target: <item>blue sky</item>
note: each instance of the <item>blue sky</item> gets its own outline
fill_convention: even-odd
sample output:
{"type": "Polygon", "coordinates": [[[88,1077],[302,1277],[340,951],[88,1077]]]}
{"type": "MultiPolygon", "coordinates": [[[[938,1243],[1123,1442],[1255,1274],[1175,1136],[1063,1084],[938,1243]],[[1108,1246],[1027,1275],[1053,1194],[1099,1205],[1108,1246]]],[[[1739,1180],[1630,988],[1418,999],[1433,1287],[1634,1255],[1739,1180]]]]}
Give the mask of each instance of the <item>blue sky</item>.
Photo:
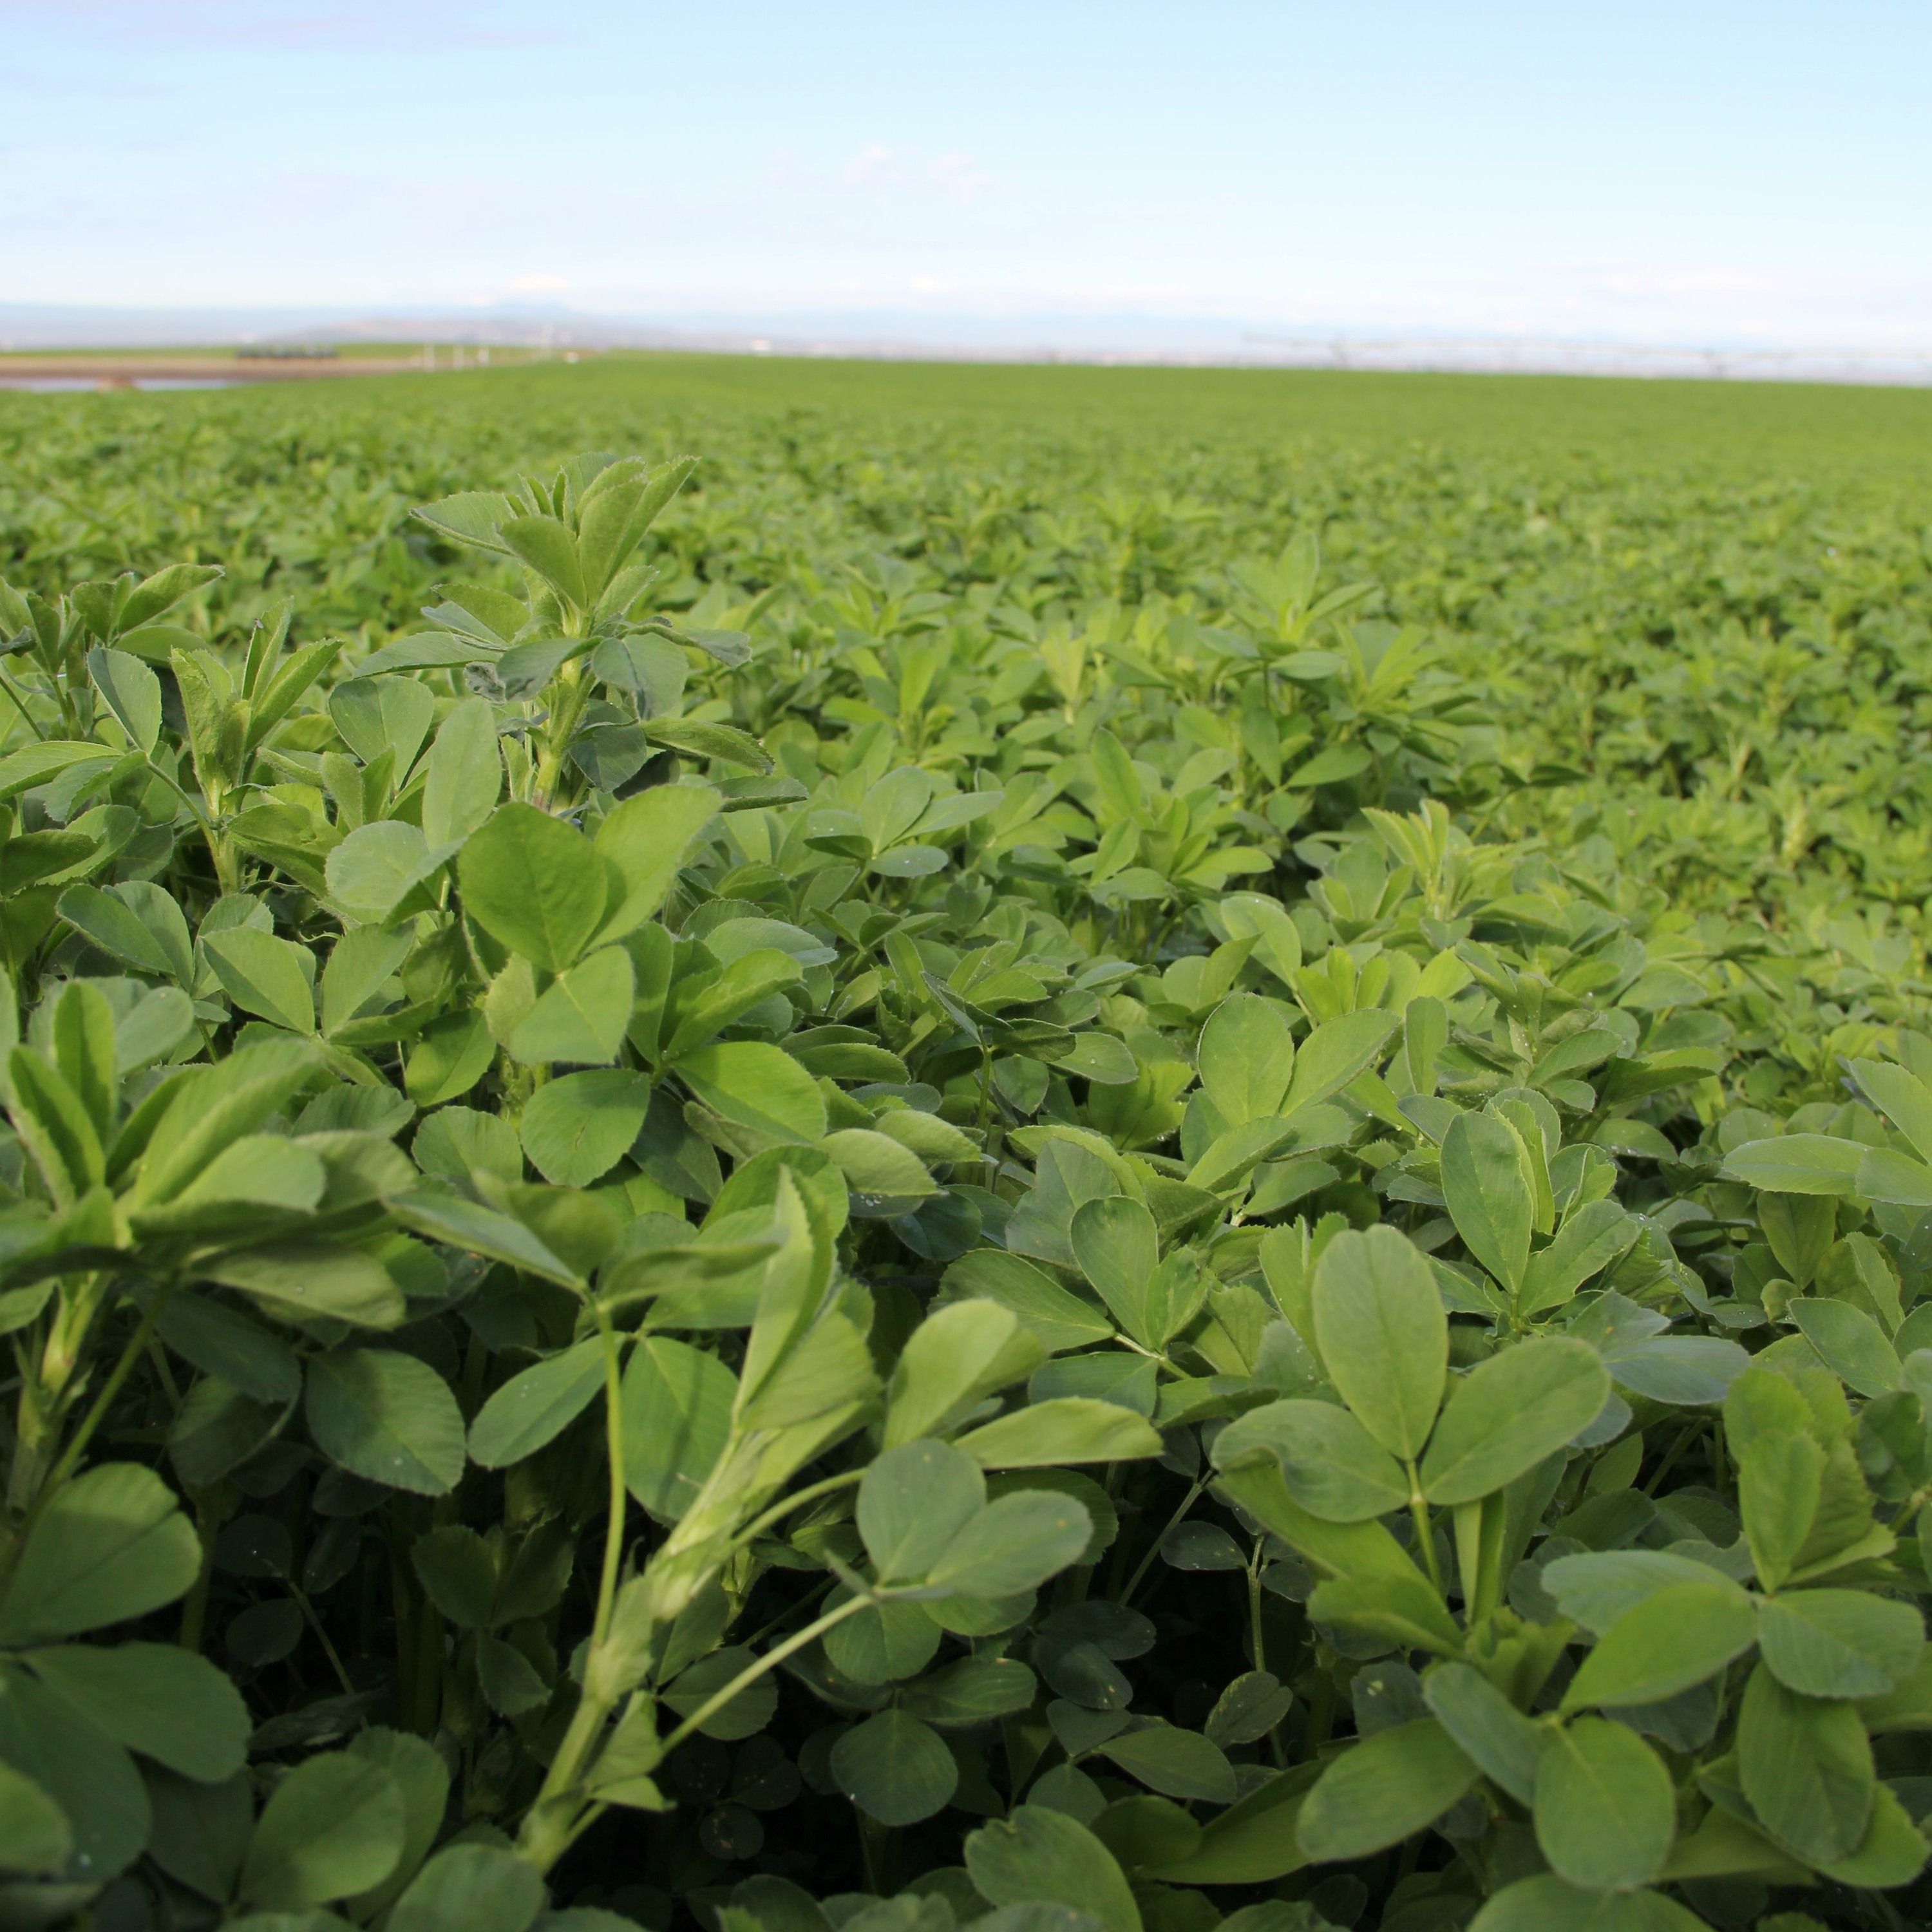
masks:
{"type": "Polygon", "coordinates": [[[512,300],[643,316],[980,316],[1234,317],[1257,328],[1390,330],[1669,342],[1922,346],[1932,341],[1932,6],[1924,0],[1618,0],[1618,4],[1210,0],[976,0],[966,3],[610,0],[0,0],[0,302],[442,308],[512,300]]]}

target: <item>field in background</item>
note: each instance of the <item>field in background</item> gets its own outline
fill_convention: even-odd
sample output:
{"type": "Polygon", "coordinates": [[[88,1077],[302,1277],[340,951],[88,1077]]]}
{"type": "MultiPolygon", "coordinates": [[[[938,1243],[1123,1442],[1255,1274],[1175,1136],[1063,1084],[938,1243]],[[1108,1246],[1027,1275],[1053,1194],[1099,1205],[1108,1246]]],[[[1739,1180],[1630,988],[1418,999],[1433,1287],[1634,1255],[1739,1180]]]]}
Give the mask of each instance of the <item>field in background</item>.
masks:
{"type": "Polygon", "coordinates": [[[302,625],[334,626],[371,648],[415,620],[434,575],[407,505],[587,447],[704,453],[700,479],[668,528],[684,570],[672,599],[777,591],[767,624],[837,598],[848,630],[884,636],[1001,606],[1105,650],[1152,606],[1214,618],[1231,596],[1230,566],[1273,556],[1298,531],[1319,532],[1328,580],[1374,580],[1382,617],[1422,628],[1448,668],[1484,688],[1492,727],[1446,789],[1472,817],[1508,830],[1544,830],[1570,850],[1592,838],[1691,905],[1749,906],[1777,922],[1871,918],[1913,945],[1932,879],[1932,641],[1926,531],[1932,512],[1932,395],[1910,391],[1534,378],[892,364],[614,354],[578,363],[174,397],[0,397],[0,573],[25,586],[195,556],[228,568],[211,608],[238,625],[293,591],[302,625]]]}

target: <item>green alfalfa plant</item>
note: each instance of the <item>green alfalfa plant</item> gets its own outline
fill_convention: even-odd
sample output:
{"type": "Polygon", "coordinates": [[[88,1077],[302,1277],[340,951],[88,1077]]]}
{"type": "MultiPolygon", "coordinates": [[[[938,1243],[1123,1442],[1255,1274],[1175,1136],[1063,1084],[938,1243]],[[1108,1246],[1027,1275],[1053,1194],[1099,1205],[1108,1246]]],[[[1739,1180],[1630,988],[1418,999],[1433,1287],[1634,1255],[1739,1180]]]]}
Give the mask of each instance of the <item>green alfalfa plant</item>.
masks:
{"type": "Polygon", "coordinates": [[[1892,1593],[1916,1580],[1885,1563],[1897,1545],[1865,1486],[1876,1431],[1910,1480],[1923,1478],[1932,1443],[1916,1396],[1856,1418],[1834,1377],[1799,1339],[1777,1345],[1732,1382],[1722,1410],[1744,1531],[1734,1546],[1697,1534],[1664,1548],[1591,1547],[1580,1509],[1550,1523],[1568,1447],[1612,1406],[1616,1352],[1604,1358],[1604,1298],[1564,1335],[1529,1339],[1479,1364],[1441,1400],[1449,1338],[1427,1266],[1400,1234],[1338,1233],[1316,1260],[1305,1300],[1313,1352],[1342,1400],[1292,1398],[1249,1411],[1215,1442],[1221,1492],[1300,1556],[1318,1579],[1307,1606],[1316,1622],[1378,1638],[1402,1660],[1374,1667],[1389,1712],[1291,1801],[1300,1855],[1312,1862],[1366,1858],[1432,1824],[1467,1846],[1528,1822],[1550,1871],[1496,1892],[1474,1922],[1486,1930],[1552,1923],[1552,1916],[1648,1912],[1642,1922],[1698,1923],[1681,1905],[1635,1889],[1672,1882],[1910,1883],[1927,1856],[1916,1826],[1874,1769],[1870,1738],[1926,1724],[1925,1632],[1918,1607],[1892,1593]],[[1406,1508],[1413,1532],[1404,1545],[1385,1526],[1406,1508]],[[1453,1616],[1444,1588],[1453,1577],[1462,1616],[1453,1616]]]}
{"type": "Polygon", "coordinates": [[[532,700],[543,721],[532,744],[526,782],[512,777],[513,791],[546,809],[577,801],[591,788],[620,793],[652,758],[667,750],[727,760],[762,776],[772,764],[753,737],[726,725],[679,718],[686,662],[678,646],[692,646],[728,666],[744,663],[749,646],[741,632],[684,629],[646,606],[658,567],[633,560],[651,526],[697,469],[694,457],[657,465],[596,453],[574,459],[548,482],[526,478],[512,495],[472,491],[418,508],[415,514],[442,537],[520,564],[530,589],[525,601],[474,586],[457,586],[430,615],[434,629],[379,658],[363,674],[389,663],[468,665],[506,700],[532,700]]]}
{"type": "MultiPolygon", "coordinates": [[[[582,777],[574,826],[519,794],[537,702],[492,676],[362,663],[263,742],[250,890],[210,902],[191,864],[166,888],[56,886],[22,962],[33,976],[125,968],[137,996],[177,988],[202,1029],[170,1052],[294,1044],[320,1069],[312,1134],[406,1126],[413,1160],[380,1160],[377,1245],[416,1335],[157,1321],[197,1381],[170,1430],[178,1476],[207,1492],[218,1593],[264,1581],[260,1610],[345,1630],[319,1538],[298,1580],[238,1484],[290,1451],[396,1553],[398,1714],[426,1732],[442,1722],[462,1744],[464,1804],[516,1828],[545,1865],[610,1805],[652,1809],[682,1744],[765,1739],[800,1699],[837,1714],[837,1740],[800,1772],[860,1808],[875,1876],[974,1768],[997,1774],[1007,1818],[969,1836],[962,1912],[1036,1899],[1098,1905],[1127,1928],[1173,1888],[1305,1882],[1357,1785],[1386,1822],[1386,1710],[1408,1719],[1430,1638],[1471,1653],[1510,1647],[1520,1715],[1564,1740],[1588,1785],[1603,1741],[1586,1707],[1552,1726],[1524,1685],[1551,1650],[1578,1648],[1504,1560],[1519,1542],[1557,1588],[1654,1454],[1722,1463],[1758,1276],[1698,1270],[1715,1226],[1717,1153],[1682,1099],[1722,1058],[1673,1015],[1718,990],[1522,854],[1460,847],[1441,813],[1309,848],[1314,887],[1236,864],[1264,837],[1102,676],[1082,683],[1076,750],[1042,798],[906,765],[878,722],[791,769],[808,801],[711,773],[619,796],[569,748],[614,721],[586,704],[565,751],[582,777]],[[1390,1451],[1376,1397],[1426,1378],[1342,1366],[1348,1337],[1324,1340],[1320,1280],[1352,1258],[1341,1210],[1396,1225],[1372,1240],[1426,1353],[1448,1312],[1438,1412],[1418,1394],[1390,1451]],[[1124,1670],[1160,1657],[1151,1592],[1224,1590],[1208,1628],[1248,1652],[1211,1709],[1186,1724],[1156,1716],[1124,1670]],[[892,1525],[940,1523],[1007,1568],[934,1576],[892,1525]],[[1613,1382],[1539,1508],[1515,1462],[1613,1382]],[[1307,1840],[1287,1830],[1351,1703],[1364,1742],[1337,1756],[1307,1840]],[[1148,898],[1111,893],[1101,844],[1138,840],[1148,898]],[[1408,1563],[1324,1574],[1346,1543],[1408,1563]],[[1135,939],[1158,932],[1174,956],[1148,960],[1135,939]]],[[[366,1917],[417,1884],[410,1911],[457,1916],[464,1884],[502,1892],[506,1916],[543,1909],[508,1853],[432,1849],[397,1823],[446,1794],[426,1748],[372,1726],[265,1808],[218,1904],[366,1917]],[[362,1821],[325,1853],[334,1792],[362,1821]]],[[[1528,1826],[1564,1846],[1562,1882],[1624,1910],[1634,1852],[1562,1837],[1560,1781],[1528,1826]]],[[[101,1412],[124,1430],[166,1402],[142,1348],[101,1412]]],[[[1852,1210],[1828,1274],[1854,1300],[1877,1280],[1852,1210]]],[[[1478,1904],[1466,1866],[1414,1837],[1447,1908],[1478,1904]]],[[[1477,1785],[1500,1844],[1523,1822],[1504,1784],[1477,1785]]],[[[1419,1748],[1426,1798],[1458,1760],[1419,1748]]],[[[1708,1508],[1670,1520],[1724,1550],[1708,1508]]],[[[721,1846],[746,1844],[742,1818],[699,1824],[721,1846]]],[[[1508,1910],[1578,1906],[1569,1893],[1519,1895],[1508,1910]]]]}

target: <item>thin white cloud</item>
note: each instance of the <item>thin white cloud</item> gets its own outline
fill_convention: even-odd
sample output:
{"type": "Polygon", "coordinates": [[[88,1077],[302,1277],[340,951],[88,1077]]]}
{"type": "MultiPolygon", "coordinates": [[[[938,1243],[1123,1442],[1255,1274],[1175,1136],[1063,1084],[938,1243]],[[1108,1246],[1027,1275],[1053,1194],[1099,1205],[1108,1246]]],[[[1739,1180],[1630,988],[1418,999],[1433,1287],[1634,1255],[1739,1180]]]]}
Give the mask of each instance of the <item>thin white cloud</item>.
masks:
{"type": "MultiPolygon", "coordinates": [[[[954,201],[970,200],[992,184],[994,178],[970,154],[953,151],[933,155],[892,148],[878,140],[866,142],[837,170],[836,182],[844,189],[933,194],[954,201]]],[[[808,188],[811,178],[788,172],[788,182],[808,188]]]]}

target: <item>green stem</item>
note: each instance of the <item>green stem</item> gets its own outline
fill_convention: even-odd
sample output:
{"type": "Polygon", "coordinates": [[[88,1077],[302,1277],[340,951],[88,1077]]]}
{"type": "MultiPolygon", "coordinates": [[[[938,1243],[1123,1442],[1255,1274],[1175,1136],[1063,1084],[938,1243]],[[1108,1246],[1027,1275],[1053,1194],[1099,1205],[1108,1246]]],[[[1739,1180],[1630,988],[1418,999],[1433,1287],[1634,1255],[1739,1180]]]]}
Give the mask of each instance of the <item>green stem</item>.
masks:
{"type": "MultiPolygon", "coordinates": [[[[527,1813],[518,1848],[523,1856],[547,1871],[590,1822],[580,1812],[574,1816],[568,1802],[611,1708],[610,1701],[586,1694],[581,1696],[537,1797],[527,1813]]],[[[620,1345],[605,1308],[594,1300],[591,1304],[603,1344],[609,1489],[608,1520],[593,1626],[586,1649],[586,1682],[596,1682],[597,1661],[608,1638],[622,1563],[628,1495],[625,1480],[620,1345]]]]}
{"type": "Polygon", "coordinates": [[[332,1670],[346,1694],[352,1694],[353,1687],[334,1647],[316,1613],[308,1595],[290,1580],[287,1584],[292,1598],[321,1644],[332,1670]]]}
{"type": "Polygon", "coordinates": [[[823,1496],[859,1484],[865,1471],[850,1471],[819,1481],[786,1498],[770,1508],[734,1537],[728,1547],[728,1554],[736,1553],[788,1514],[823,1496]]]}
{"type": "Polygon", "coordinates": [[[1119,1600],[1124,1608],[1130,1605],[1166,1538],[1180,1523],[1203,1492],[1206,1485],[1198,1480],[1194,1483],[1140,1561],[1119,1600]]]}
{"type": "MultiPolygon", "coordinates": [[[[586,1696],[580,1700],[538,1798],[528,1811],[518,1847],[519,1853],[541,1871],[548,1871],[605,1809],[604,1804],[594,1801],[579,1808],[567,1808],[566,1802],[576,1786],[585,1760],[612,1707],[586,1696]]],[[[870,1598],[856,1596],[817,1620],[762,1657],[712,1696],[658,1745],[656,1762],[661,1762],[689,1736],[748,1686],[836,1624],[868,1605],[870,1598]]]]}
{"type": "Polygon", "coordinates": [[[1258,1541],[1246,1570],[1247,1588],[1254,1668],[1258,1672],[1266,1672],[1267,1667],[1263,1616],[1263,1601],[1260,1576],[1260,1564],[1264,1545],[1258,1541]]]}
{"type": "Polygon", "coordinates": [[[135,1364],[146,1352],[162,1311],[172,1293],[172,1283],[164,1283],[151,1299],[147,1310],[69,1444],[43,1480],[28,1508],[12,1552],[16,1560],[49,1502],[72,1474],[135,1364]]]}
{"type": "Polygon", "coordinates": [[[590,1656],[593,1658],[605,1642],[621,1568],[628,1499],[625,1473],[625,1455],[622,1429],[620,1352],[616,1332],[604,1307],[592,1301],[603,1345],[606,1403],[607,1452],[609,1465],[609,1514],[596,1614],[590,1644],[590,1656]]]}
{"type": "Polygon", "coordinates": [[[44,741],[46,735],[33,718],[28,707],[25,698],[11,680],[0,672],[0,686],[14,704],[20,715],[38,740],[44,741]]]}
{"type": "Polygon", "coordinates": [[[659,1762],[744,1690],[826,1631],[872,1604],[871,1598],[856,1595],[824,1615],[760,1658],[702,1705],[661,1743],[659,1762]]]}

